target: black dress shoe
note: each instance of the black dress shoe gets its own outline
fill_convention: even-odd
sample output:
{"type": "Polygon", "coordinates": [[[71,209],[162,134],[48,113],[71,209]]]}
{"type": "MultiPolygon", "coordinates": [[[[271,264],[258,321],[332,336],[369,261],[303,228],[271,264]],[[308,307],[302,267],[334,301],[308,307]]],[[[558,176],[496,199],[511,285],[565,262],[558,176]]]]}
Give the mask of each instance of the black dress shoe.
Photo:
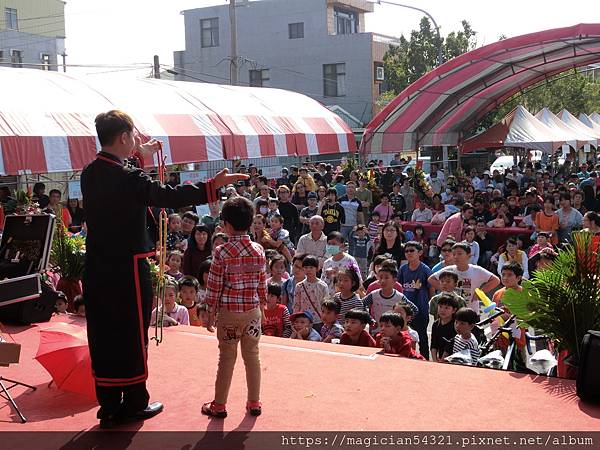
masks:
{"type": "Polygon", "coordinates": [[[111,429],[116,427],[120,424],[116,421],[114,416],[108,416],[100,419],[99,428],[102,429],[111,429]]]}
{"type": "Polygon", "coordinates": [[[137,421],[141,421],[149,419],[157,415],[163,411],[164,407],[162,403],[158,402],[154,402],[150,404],[144,409],[134,412],[130,414],[120,414],[115,417],[119,424],[124,423],[128,423],[137,421]]]}

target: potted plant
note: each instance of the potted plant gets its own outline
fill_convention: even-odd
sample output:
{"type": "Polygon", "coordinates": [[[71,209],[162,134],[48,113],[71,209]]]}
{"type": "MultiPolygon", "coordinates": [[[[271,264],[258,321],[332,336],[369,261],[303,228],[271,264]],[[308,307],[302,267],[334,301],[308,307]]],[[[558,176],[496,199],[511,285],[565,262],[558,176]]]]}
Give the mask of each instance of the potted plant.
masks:
{"type": "Polygon", "coordinates": [[[558,252],[558,256],[551,265],[535,272],[532,279],[522,281],[523,292],[508,290],[503,297],[503,301],[512,313],[517,315],[525,326],[531,326],[550,338],[559,352],[559,376],[567,378],[575,378],[578,358],[583,337],[587,330],[600,330],[600,259],[598,255],[598,238],[586,231],[573,233],[573,243],[558,252]]]}
{"type": "Polygon", "coordinates": [[[56,228],[52,245],[50,261],[52,267],[52,271],[60,276],[56,289],[63,292],[66,296],[71,307],[74,298],[82,293],[80,281],[83,275],[85,263],[85,238],[81,236],[73,236],[68,233],[62,222],[58,219],[56,224],[56,228]]]}

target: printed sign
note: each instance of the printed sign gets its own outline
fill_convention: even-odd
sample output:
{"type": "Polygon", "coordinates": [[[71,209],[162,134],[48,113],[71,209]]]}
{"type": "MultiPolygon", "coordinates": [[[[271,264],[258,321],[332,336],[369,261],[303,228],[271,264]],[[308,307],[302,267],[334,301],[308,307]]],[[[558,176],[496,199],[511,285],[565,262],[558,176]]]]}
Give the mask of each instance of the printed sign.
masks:
{"type": "Polygon", "coordinates": [[[73,180],[68,182],[68,197],[70,198],[77,199],[79,200],[83,198],[81,190],[80,181],[81,180],[73,180]]]}
{"type": "Polygon", "coordinates": [[[190,172],[180,172],[180,180],[181,184],[194,184],[200,182],[205,182],[208,177],[208,173],[205,171],[194,171],[190,172]]]}

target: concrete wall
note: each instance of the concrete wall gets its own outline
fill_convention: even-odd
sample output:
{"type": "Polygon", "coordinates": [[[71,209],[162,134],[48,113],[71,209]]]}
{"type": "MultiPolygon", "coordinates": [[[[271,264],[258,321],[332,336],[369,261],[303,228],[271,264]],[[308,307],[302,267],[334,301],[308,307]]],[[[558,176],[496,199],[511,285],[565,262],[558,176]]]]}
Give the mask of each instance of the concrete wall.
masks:
{"type": "MultiPolygon", "coordinates": [[[[363,33],[335,36],[328,32],[328,0],[264,0],[237,7],[238,55],[247,59],[241,66],[239,72],[240,85],[249,84],[249,69],[270,69],[268,86],[292,90],[305,94],[327,105],[339,105],[365,123],[371,118],[373,103],[373,37],[371,33],[363,33]],[[324,97],[323,76],[323,64],[346,63],[346,97],[324,97]],[[304,22],[304,39],[288,39],[288,23],[304,22]]],[[[185,29],[186,51],[174,53],[175,65],[184,68],[190,76],[214,83],[229,83],[230,34],[228,5],[185,10],[185,29]],[[200,19],[219,18],[219,47],[201,48],[200,19]]],[[[178,80],[193,81],[191,77],[179,76],[178,80]]],[[[339,1],[342,5],[348,1],[339,1]]]]}
{"type": "Polygon", "coordinates": [[[4,68],[11,60],[11,50],[17,50],[22,52],[23,67],[39,68],[42,63],[41,54],[48,54],[50,58],[50,70],[57,70],[58,56],[64,46],[65,31],[64,2],[59,0],[0,0],[0,50],[3,54],[1,62],[4,68]],[[5,18],[5,8],[17,9],[17,30],[7,29],[5,18]]]}

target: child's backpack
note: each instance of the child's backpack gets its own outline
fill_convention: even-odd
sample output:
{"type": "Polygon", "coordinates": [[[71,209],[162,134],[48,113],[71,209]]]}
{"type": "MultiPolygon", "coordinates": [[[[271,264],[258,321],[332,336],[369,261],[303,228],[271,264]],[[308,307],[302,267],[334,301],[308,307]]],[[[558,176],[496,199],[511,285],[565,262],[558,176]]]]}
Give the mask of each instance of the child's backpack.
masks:
{"type": "Polygon", "coordinates": [[[589,401],[600,401],[600,331],[588,330],[583,339],[578,369],[576,384],[577,394],[582,400],[589,401]]]}

